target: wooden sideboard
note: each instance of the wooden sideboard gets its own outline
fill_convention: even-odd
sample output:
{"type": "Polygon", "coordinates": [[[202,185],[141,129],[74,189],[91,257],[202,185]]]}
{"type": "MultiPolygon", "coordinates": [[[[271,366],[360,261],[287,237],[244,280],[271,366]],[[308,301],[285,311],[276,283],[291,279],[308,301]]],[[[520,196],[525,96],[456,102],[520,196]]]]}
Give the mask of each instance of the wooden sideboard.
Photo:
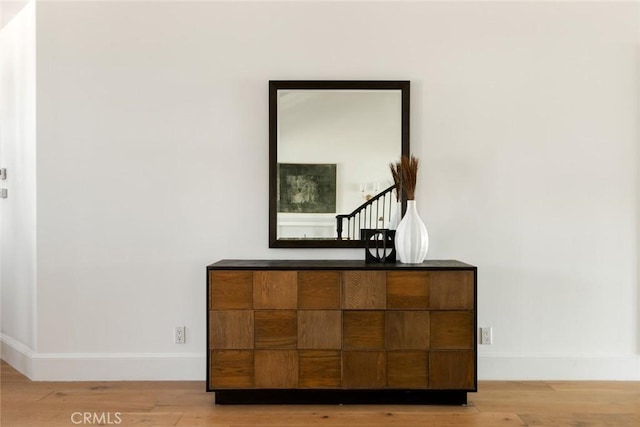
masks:
{"type": "Polygon", "coordinates": [[[275,260],[222,260],[207,267],[207,391],[216,391],[216,403],[439,403],[466,404],[466,393],[477,390],[477,319],[476,312],[477,267],[457,261],[427,261],[421,264],[374,264],[361,261],[275,260]]]}

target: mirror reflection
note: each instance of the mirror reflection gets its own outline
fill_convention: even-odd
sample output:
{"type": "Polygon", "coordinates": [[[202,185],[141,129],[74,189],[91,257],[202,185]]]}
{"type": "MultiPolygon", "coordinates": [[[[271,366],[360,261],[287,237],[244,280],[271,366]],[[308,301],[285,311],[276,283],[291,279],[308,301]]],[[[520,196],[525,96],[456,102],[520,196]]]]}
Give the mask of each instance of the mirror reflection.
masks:
{"type": "Polygon", "coordinates": [[[360,236],[362,228],[388,228],[396,211],[396,197],[388,164],[400,158],[404,145],[408,153],[408,111],[404,111],[404,105],[408,106],[408,82],[326,82],[270,82],[270,134],[271,144],[270,185],[271,189],[270,240],[271,247],[348,247],[363,246],[360,236]],[[351,215],[364,205],[362,211],[351,215]]]}

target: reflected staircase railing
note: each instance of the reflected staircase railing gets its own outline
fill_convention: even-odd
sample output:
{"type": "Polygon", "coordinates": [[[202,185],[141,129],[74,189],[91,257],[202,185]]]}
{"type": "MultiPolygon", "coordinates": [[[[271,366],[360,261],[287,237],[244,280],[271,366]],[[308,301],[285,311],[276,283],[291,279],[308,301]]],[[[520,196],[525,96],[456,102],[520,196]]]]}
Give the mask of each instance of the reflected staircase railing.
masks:
{"type": "Polygon", "coordinates": [[[371,198],[357,208],[349,214],[341,214],[336,216],[337,224],[337,240],[361,240],[360,230],[365,229],[382,229],[388,227],[392,214],[392,210],[396,204],[396,198],[393,192],[395,185],[391,186],[371,198]]]}

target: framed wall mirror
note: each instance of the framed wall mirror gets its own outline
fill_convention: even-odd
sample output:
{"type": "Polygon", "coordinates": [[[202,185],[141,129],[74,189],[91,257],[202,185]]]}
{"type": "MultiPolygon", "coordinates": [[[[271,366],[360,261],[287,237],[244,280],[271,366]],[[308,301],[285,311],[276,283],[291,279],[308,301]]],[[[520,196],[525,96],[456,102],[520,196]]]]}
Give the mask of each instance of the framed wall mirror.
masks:
{"type": "Polygon", "coordinates": [[[401,209],[402,201],[398,201],[388,164],[396,161],[404,154],[409,156],[409,127],[410,81],[269,81],[269,248],[349,248],[364,247],[363,230],[388,228],[401,209]]]}

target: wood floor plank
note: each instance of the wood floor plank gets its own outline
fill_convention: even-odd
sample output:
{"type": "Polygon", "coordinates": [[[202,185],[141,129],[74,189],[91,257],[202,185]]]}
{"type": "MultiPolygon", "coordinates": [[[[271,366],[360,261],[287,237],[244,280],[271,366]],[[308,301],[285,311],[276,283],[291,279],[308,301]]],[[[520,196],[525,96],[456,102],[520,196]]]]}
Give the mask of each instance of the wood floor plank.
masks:
{"type": "Polygon", "coordinates": [[[541,427],[571,427],[578,426],[585,427],[589,426],[608,427],[635,427],[640,426],[640,416],[636,414],[584,414],[578,413],[576,414],[521,414],[520,417],[527,425],[541,427]]]}
{"type": "Polygon", "coordinates": [[[548,382],[542,381],[482,381],[481,392],[492,391],[554,391],[554,389],[548,382]]]}
{"type": "Polygon", "coordinates": [[[293,416],[303,419],[310,419],[319,414],[323,416],[340,416],[351,419],[364,418],[374,416],[378,417],[390,413],[400,416],[407,416],[444,415],[448,416],[471,415],[477,415],[478,411],[472,406],[413,405],[233,405],[225,406],[203,405],[180,405],[169,407],[155,407],[152,412],[167,411],[181,411],[192,416],[201,416],[215,415],[215,421],[235,422],[242,417],[249,419],[263,419],[267,422],[293,416]]]}
{"type": "Polygon", "coordinates": [[[572,392],[550,392],[528,391],[524,392],[504,391],[492,391],[479,393],[471,399],[481,413],[486,412],[544,413],[565,413],[569,414],[578,413],[600,413],[604,414],[637,413],[640,409],[639,401],[632,394],[615,392],[610,393],[572,392]]]}
{"type": "Polygon", "coordinates": [[[154,426],[158,427],[171,426],[175,426],[183,416],[183,412],[164,412],[156,413],[142,412],[138,413],[134,412],[123,412],[120,417],[121,420],[120,425],[125,426],[154,426]]]}
{"type": "Polygon", "coordinates": [[[465,426],[498,427],[524,426],[522,420],[515,414],[496,413],[488,414],[459,414],[454,416],[444,413],[427,414],[422,413],[402,414],[387,412],[372,411],[361,413],[354,413],[346,408],[336,413],[335,409],[326,412],[322,411],[307,413],[289,413],[285,412],[276,416],[265,416],[255,415],[250,417],[237,415],[234,417],[221,419],[215,415],[194,417],[186,413],[176,425],[188,427],[210,426],[214,423],[227,423],[231,427],[247,427],[251,426],[270,427],[296,427],[321,425],[326,426],[381,427],[391,426],[396,427],[413,427],[427,425],[442,427],[465,426]]]}
{"type": "Polygon", "coordinates": [[[176,406],[183,407],[190,407],[194,406],[199,407],[212,407],[215,395],[216,394],[203,392],[204,388],[204,382],[197,390],[168,391],[166,394],[159,395],[156,404],[156,408],[172,407],[176,406]]]}
{"type": "Polygon", "coordinates": [[[595,392],[621,392],[623,393],[632,392],[640,396],[640,382],[628,381],[547,381],[548,386],[557,391],[572,391],[595,392]]]}

